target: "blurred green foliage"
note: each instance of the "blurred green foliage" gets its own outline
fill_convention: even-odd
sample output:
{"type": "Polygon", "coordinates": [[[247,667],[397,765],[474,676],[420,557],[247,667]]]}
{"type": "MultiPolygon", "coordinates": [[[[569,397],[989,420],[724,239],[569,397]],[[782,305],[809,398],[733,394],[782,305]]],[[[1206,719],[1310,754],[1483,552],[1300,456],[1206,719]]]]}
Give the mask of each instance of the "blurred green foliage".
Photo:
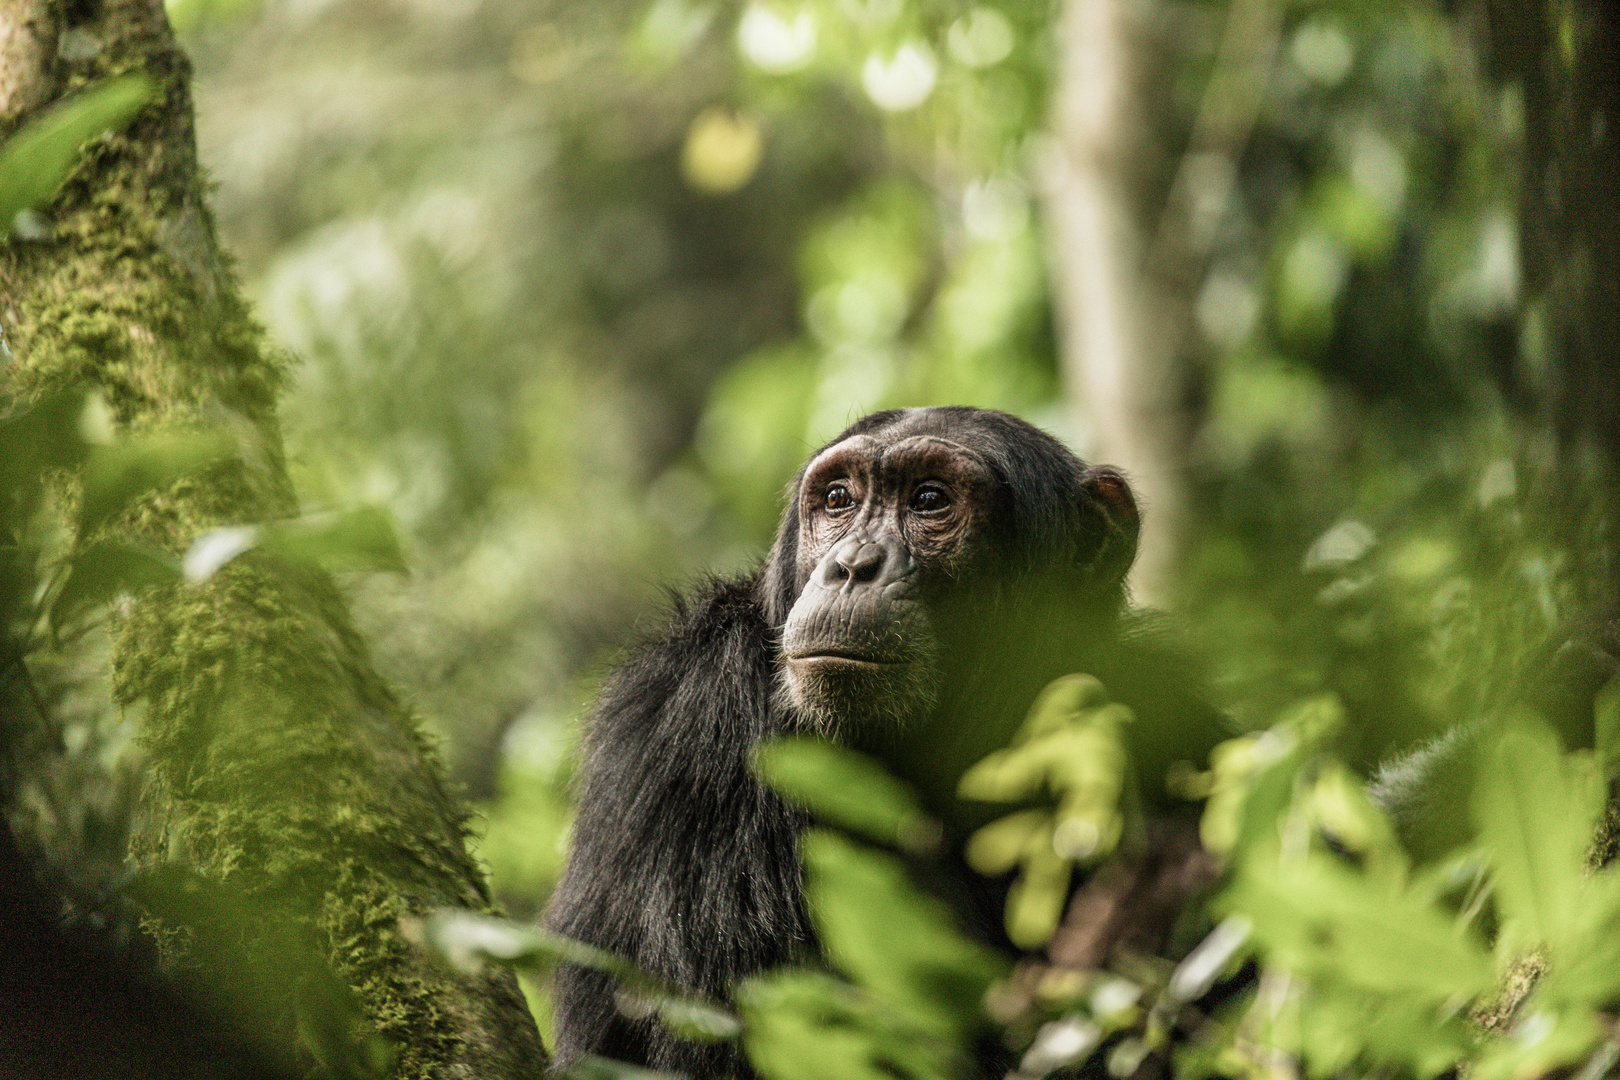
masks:
{"type": "Polygon", "coordinates": [[[886,773],[880,764],[866,756],[815,737],[803,736],[769,742],[756,749],[754,765],[758,775],[784,796],[813,812],[816,816],[866,838],[916,854],[935,853],[941,838],[941,825],[927,816],[914,792],[886,773]]]}
{"type": "Polygon", "coordinates": [[[1009,747],[982,760],[962,776],[957,791],[964,799],[1017,804],[1042,795],[1058,799],[1056,810],[1022,810],[981,828],[970,838],[965,853],[970,866],[989,877],[1020,868],[1007,903],[1007,937],[1020,948],[1036,948],[1049,940],[1057,927],[1070,891],[1071,863],[1092,863],[1116,850],[1125,822],[1120,806],[1127,776],[1127,754],[1120,728],[1135,719],[1128,707],[1110,703],[1103,685],[1088,675],[1071,675],[1050,684],[1035,701],[1025,723],[1009,747]]]}

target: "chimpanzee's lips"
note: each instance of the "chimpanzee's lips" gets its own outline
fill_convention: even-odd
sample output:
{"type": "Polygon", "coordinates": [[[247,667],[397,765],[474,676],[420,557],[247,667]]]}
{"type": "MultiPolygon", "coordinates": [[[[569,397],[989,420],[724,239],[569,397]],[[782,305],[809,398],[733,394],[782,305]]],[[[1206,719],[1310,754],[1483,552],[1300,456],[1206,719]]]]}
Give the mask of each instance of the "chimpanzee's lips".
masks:
{"type": "Polygon", "coordinates": [[[861,653],[847,648],[835,647],[822,647],[803,651],[787,657],[789,663],[834,666],[841,664],[877,667],[884,666],[894,666],[902,662],[896,659],[861,653]]]}

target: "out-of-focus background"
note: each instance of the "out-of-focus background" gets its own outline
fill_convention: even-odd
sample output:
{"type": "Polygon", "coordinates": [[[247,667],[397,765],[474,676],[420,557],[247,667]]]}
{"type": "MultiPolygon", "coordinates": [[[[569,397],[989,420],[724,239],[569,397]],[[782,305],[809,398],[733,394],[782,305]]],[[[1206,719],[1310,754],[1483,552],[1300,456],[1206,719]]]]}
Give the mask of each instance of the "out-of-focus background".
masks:
{"type": "MultiPolygon", "coordinates": [[[[1068,4],[955,0],[171,0],[171,13],[195,62],[199,140],[224,235],[265,324],[297,364],[282,410],[289,457],[306,506],[386,506],[407,535],[412,572],[347,580],[379,665],[441,735],[452,772],[486,816],[481,852],[509,911],[537,913],[561,868],[575,727],[598,677],[626,643],[658,624],[671,588],[754,565],[773,534],[784,485],[807,453],[867,410],[956,402],[1010,410],[1056,433],[1085,458],[1125,465],[1142,491],[1148,531],[1133,582],[1138,600],[1171,610],[1207,658],[1214,695],[1242,727],[1265,726],[1288,701],[1335,689],[1352,716],[1347,756],[1362,767],[1471,715],[1531,650],[1607,589],[1597,500],[1584,497],[1578,372],[1546,344],[1561,330],[1524,267],[1523,216],[1550,197],[1520,188],[1537,114],[1522,76],[1542,55],[1483,4],[1406,0],[1069,0],[1068,4]]],[[[54,672],[54,692],[69,697],[70,741],[119,776],[140,771],[87,676],[54,672]]]]}

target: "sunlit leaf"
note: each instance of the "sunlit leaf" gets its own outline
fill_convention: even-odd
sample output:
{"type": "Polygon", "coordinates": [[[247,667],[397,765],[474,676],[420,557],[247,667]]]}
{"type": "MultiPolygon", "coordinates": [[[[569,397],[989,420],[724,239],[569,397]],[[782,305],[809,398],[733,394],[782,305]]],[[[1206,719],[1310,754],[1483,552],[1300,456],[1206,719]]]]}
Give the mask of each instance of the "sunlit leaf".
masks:
{"type": "Polygon", "coordinates": [[[1620,867],[1612,866],[1584,878],[1571,900],[1574,910],[1571,923],[1560,935],[1561,943],[1536,989],[1538,999],[1553,1006],[1574,1005],[1587,1008],[1606,1005],[1620,999],[1620,867]]]}
{"type": "Polygon", "coordinates": [[[1330,976],[1370,991],[1394,994],[1420,994],[1439,999],[1482,992],[1492,984],[1493,966],[1485,951],[1459,933],[1447,915],[1409,895],[1391,897],[1388,892],[1321,854],[1295,858],[1256,860],[1246,863],[1232,889],[1219,901],[1222,909],[1248,917],[1269,961],[1308,976],[1330,976]]]}
{"type": "Polygon", "coordinates": [[[261,530],[255,526],[227,526],[209,530],[195,540],[182,559],[181,567],[186,580],[194,584],[205,581],[231,560],[257,545],[261,530]]]}
{"type": "Polygon", "coordinates": [[[1124,825],[1119,803],[1125,787],[1127,759],[1122,732],[1135,719],[1129,708],[1110,702],[1100,682],[1090,675],[1076,674],[1055,679],[1040,692],[1012,746],[981,759],[960,778],[958,795],[983,801],[1014,802],[1048,794],[1058,802],[1053,810],[1021,811],[980,829],[968,840],[967,859],[980,873],[997,874],[1020,864],[1021,870],[1008,895],[1005,918],[1010,939],[1021,948],[1037,948],[1055,932],[1067,896],[1072,864],[1100,859],[1114,850],[1124,825]]]}
{"type": "Polygon", "coordinates": [[[1019,1074],[1039,1076],[1080,1063],[1095,1049],[1106,1033],[1100,1025],[1081,1014],[1043,1024],[1020,1061],[1019,1074]]]}
{"type": "Polygon", "coordinates": [[[1285,809],[1293,800],[1297,778],[1303,766],[1317,754],[1319,745],[1342,726],[1345,710],[1335,695],[1325,695],[1300,702],[1291,708],[1272,730],[1257,737],[1253,749],[1260,767],[1254,775],[1242,802],[1234,850],[1239,857],[1256,845],[1274,840],[1285,809]]]}
{"type": "Polygon", "coordinates": [[[632,979],[638,974],[629,962],[610,953],[543,929],[458,909],[441,909],[424,920],[423,929],[426,943],[456,969],[465,973],[476,973],[487,962],[519,968],[540,966],[559,961],[572,963],[632,979]]]}
{"type": "Polygon", "coordinates": [[[1302,992],[1297,1017],[1298,1042],[1287,1047],[1305,1060],[1309,1076],[1324,1079],[1341,1075],[1356,1062],[1399,1069],[1422,1078],[1433,1077],[1454,1066],[1475,1044],[1461,1017],[1442,1017],[1428,997],[1371,995],[1326,978],[1302,992]]]}
{"type": "Polygon", "coordinates": [[[186,579],[196,584],[206,580],[233,559],[255,547],[276,558],[306,566],[343,570],[405,571],[407,567],[394,523],[387,511],[377,507],[363,507],[346,513],[305,517],[256,526],[223,526],[204,533],[195,540],[181,561],[186,579]]]}
{"type": "MultiPolygon", "coordinates": [[[[1051,842],[1041,846],[1033,845],[1026,851],[1022,872],[1009,890],[1006,904],[1005,925],[1010,940],[1021,949],[1035,949],[1048,941],[1056,930],[1067,898],[1072,874],[1072,863],[1053,850],[1051,842]]],[[[1050,829],[1036,835],[1050,837],[1050,829]]]]}
{"type": "Polygon", "coordinates": [[[937,81],[938,65],[931,49],[922,41],[906,41],[890,54],[875,52],[868,56],[861,70],[861,84],[873,102],[888,111],[901,112],[916,108],[929,97],[937,81]]]}
{"type": "Polygon", "coordinates": [[[703,193],[715,195],[727,194],[742,187],[752,178],[760,163],[763,147],[762,133],[757,123],[746,115],[737,115],[717,106],[699,114],[690,125],[681,156],[682,174],[690,186],[703,193]]]}
{"type": "Polygon", "coordinates": [[[768,4],[755,2],[749,5],[738,24],[738,43],[744,55],[761,69],[774,74],[782,74],[797,70],[809,63],[814,54],[817,37],[816,19],[812,11],[800,9],[789,15],[768,4]]]}
{"type": "Polygon", "coordinates": [[[1043,810],[1031,810],[1007,815],[977,830],[970,838],[965,850],[965,856],[970,866],[980,874],[995,876],[1011,871],[1025,855],[1032,843],[1050,843],[1051,813],[1043,810]]]}
{"type": "Polygon", "coordinates": [[[741,1032],[741,1024],[732,1012],[692,996],[664,994],[660,995],[640,995],[643,1006],[674,1034],[687,1040],[708,1042],[736,1038],[741,1032]]]}
{"type": "Polygon", "coordinates": [[[1165,990],[1170,1000],[1178,1002],[1194,1001],[1203,996],[1213,985],[1247,941],[1253,928],[1252,920],[1242,915],[1233,915],[1224,919],[1177,965],[1165,990]]]}
{"type": "Polygon", "coordinates": [[[1556,735],[1543,724],[1525,721],[1506,725],[1483,751],[1471,809],[1495,872],[1495,895],[1504,922],[1505,948],[1559,943],[1570,930],[1574,898],[1581,885],[1586,851],[1591,842],[1595,821],[1602,808],[1603,793],[1594,769],[1563,757],[1556,735]]]}

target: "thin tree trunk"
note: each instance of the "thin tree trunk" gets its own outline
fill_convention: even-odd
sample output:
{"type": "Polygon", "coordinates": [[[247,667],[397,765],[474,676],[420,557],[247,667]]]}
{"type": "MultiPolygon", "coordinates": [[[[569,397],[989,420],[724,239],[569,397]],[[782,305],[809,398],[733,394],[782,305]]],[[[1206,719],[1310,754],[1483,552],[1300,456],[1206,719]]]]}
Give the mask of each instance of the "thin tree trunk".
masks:
{"type": "Polygon", "coordinates": [[[1137,88],[1145,86],[1143,52],[1151,45],[1141,21],[1142,5],[1124,0],[1066,0],[1060,31],[1062,55],[1054,120],[1057,147],[1046,180],[1063,363],[1071,404],[1091,438],[1083,452],[1127,471],[1144,505],[1141,552],[1129,578],[1135,598],[1153,606],[1171,606],[1189,522],[1188,462],[1196,419],[1190,411],[1190,359],[1200,347],[1193,337],[1193,303],[1205,269],[1209,243],[1231,196],[1239,157],[1255,121],[1276,50],[1281,10],[1278,0],[1232,0],[1212,79],[1162,208],[1156,215],[1138,215],[1143,152],[1149,149],[1152,127],[1137,88]]]}
{"type": "Polygon", "coordinates": [[[1181,440],[1174,406],[1182,385],[1172,357],[1147,346],[1143,316],[1153,307],[1139,272],[1142,230],[1128,209],[1125,174],[1134,120],[1130,90],[1129,5],[1121,0],[1066,0],[1060,30],[1062,57],[1055,120],[1058,151],[1046,177],[1063,365],[1071,401],[1090,440],[1083,453],[1126,470],[1145,508],[1140,551],[1129,580],[1137,599],[1159,606],[1168,599],[1186,502],[1179,466],[1181,440]]]}
{"type": "MultiPolygon", "coordinates": [[[[340,595],[323,574],[281,571],[250,553],[199,585],[176,585],[141,594],[114,613],[115,696],[139,722],[139,738],[150,759],[148,810],[159,828],[138,853],[146,865],[175,863],[235,887],[317,949],[356,993],[372,1024],[400,1050],[395,1076],[518,1078],[542,1073],[544,1054],[519,989],[507,972],[464,978],[435,968],[400,933],[399,919],[442,905],[489,909],[488,887],[467,849],[466,814],[446,789],[438,756],[420,728],[374,672],[340,595]]],[[[67,386],[99,388],[124,431],[142,433],[224,428],[236,432],[242,457],[144,498],[110,526],[114,535],[155,543],[177,555],[209,527],[279,518],[295,512],[273,409],[284,367],[252,320],[218,246],[195,155],[188,63],[173,40],[161,0],[0,0],[0,135],[76,87],[122,72],[143,71],[158,84],[158,95],[123,133],[94,142],[48,211],[50,238],[0,242],[0,324],[16,360],[0,366],[0,382],[25,395],[67,386]]],[[[298,1025],[290,1006],[270,1021],[288,1032],[298,1025]]]]}
{"type": "Polygon", "coordinates": [[[1490,49],[1494,75],[1522,86],[1525,106],[1525,160],[1520,219],[1526,294],[1541,323],[1535,344],[1525,351],[1546,376],[1551,424],[1568,450],[1600,449],[1610,466],[1620,465],[1620,152],[1620,11],[1598,0],[1556,0],[1542,5],[1490,0],[1490,49]]]}

